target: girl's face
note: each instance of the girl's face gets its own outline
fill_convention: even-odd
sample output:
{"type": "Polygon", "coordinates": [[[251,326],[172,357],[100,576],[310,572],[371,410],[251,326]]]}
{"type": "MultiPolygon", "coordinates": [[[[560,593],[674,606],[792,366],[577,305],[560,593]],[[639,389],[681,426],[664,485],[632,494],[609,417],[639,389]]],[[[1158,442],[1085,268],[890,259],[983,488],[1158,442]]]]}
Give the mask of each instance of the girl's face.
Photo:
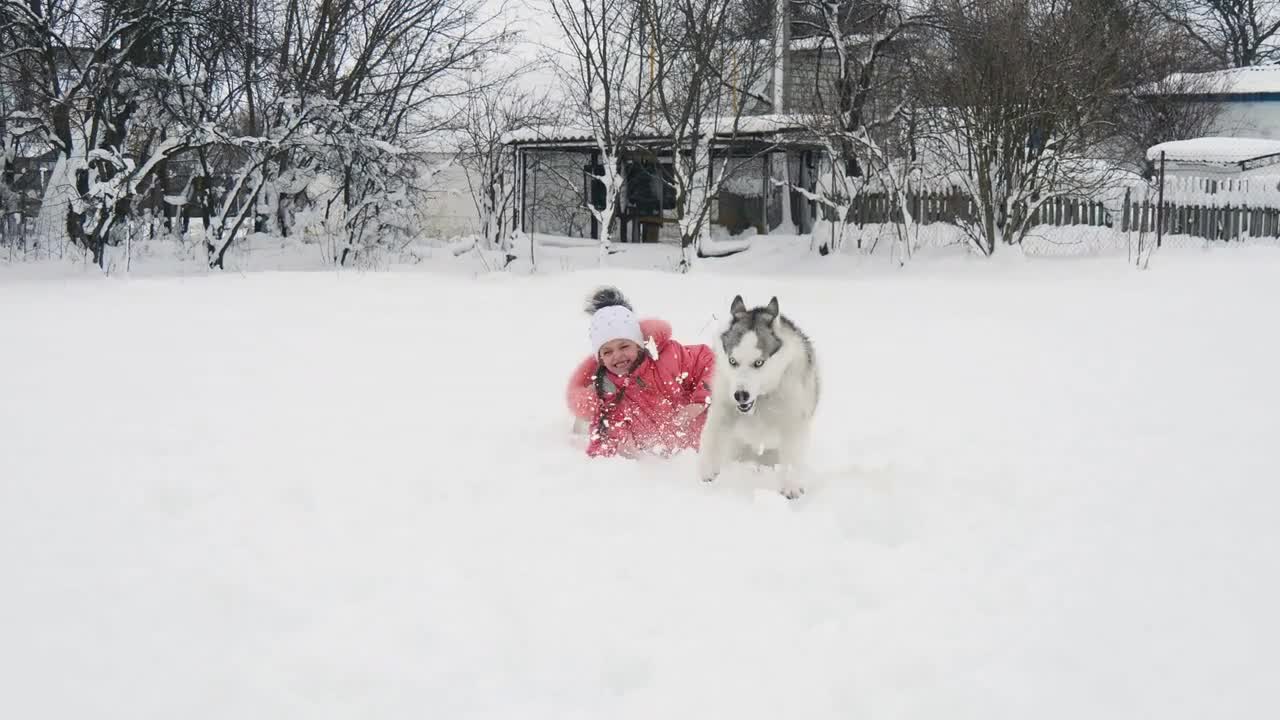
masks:
{"type": "Polygon", "coordinates": [[[634,369],[641,352],[641,347],[635,342],[625,339],[617,339],[605,343],[600,349],[599,354],[600,362],[610,371],[617,375],[627,375],[634,369]]]}

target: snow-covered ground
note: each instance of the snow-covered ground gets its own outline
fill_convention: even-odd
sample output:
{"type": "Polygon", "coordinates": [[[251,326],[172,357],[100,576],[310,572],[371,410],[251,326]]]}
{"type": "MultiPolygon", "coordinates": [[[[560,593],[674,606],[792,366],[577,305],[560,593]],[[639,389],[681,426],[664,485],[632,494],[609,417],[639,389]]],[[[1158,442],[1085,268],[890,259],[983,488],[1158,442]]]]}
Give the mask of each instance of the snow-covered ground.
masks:
{"type": "Polygon", "coordinates": [[[1280,250],[1237,248],[1157,253],[1146,273],[1115,257],[1062,260],[940,258],[893,265],[753,252],[702,264],[691,276],[636,269],[515,274],[375,272],[245,273],[160,278],[0,267],[0,718],[219,718],[585,718],[1256,719],[1280,717],[1280,578],[1280,334],[1280,250]],[[808,495],[791,504],[772,492],[769,475],[740,471],[704,486],[689,455],[669,462],[587,461],[570,430],[561,385],[588,348],[581,298],[599,282],[618,283],[645,313],[668,318],[683,341],[709,340],[735,292],[762,303],[771,295],[816,340],[825,377],[808,495]]]}

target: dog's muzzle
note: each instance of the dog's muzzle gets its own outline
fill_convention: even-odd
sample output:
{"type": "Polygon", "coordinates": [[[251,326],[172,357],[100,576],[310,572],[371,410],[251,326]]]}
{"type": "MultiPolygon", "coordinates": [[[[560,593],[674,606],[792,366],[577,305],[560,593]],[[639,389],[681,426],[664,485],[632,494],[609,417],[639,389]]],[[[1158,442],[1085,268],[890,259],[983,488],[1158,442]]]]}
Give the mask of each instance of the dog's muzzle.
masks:
{"type": "Polygon", "coordinates": [[[745,391],[738,390],[734,394],[734,398],[738,411],[744,414],[751,412],[754,406],[755,400],[745,391]]]}

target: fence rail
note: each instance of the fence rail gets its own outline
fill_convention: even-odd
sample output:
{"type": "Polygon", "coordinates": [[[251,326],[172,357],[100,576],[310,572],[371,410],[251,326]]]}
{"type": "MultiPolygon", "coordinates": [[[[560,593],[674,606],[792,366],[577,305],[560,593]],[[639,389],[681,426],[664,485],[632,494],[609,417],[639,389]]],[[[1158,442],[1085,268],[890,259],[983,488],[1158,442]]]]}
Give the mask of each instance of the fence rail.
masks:
{"type": "Polygon", "coordinates": [[[1239,205],[1190,204],[1165,201],[1162,205],[1145,200],[1136,203],[1126,196],[1120,230],[1185,235],[1212,240],[1229,241],[1261,237],[1280,238],[1280,208],[1239,205]]]}
{"type": "MultiPolygon", "coordinates": [[[[907,194],[907,207],[915,221],[921,224],[973,222],[977,217],[976,207],[968,195],[959,191],[946,192],[915,192],[907,194]]],[[[1060,225],[1112,226],[1113,218],[1103,202],[1064,197],[1047,200],[1033,214],[1032,225],[1060,225]]],[[[881,193],[868,193],[858,197],[850,211],[851,221],[857,224],[902,222],[902,216],[897,197],[881,193]]]]}
{"type": "MultiPolygon", "coordinates": [[[[1108,227],[1123,232],[1145,232],[1186,235],[1212,240],[1229,241],[1252,237],[1280,238],[1280,192],[1255,193],[1248,198],[1254,202],[1231,203],[1232,197],[1218,195],[1218,188],[1236,187],[1234,183],[1201,180],[1193,186],[1203,188],[1201,196],[1187,191],[1197,179],[1180,179],[1176,200],[1166,199],[1163,205],[1149,198],[1136,199],[1128,190],[1118,208],[1111,208],[1101,201],[1066,197],[1050,199],[1034,210],[1031,225],[1036,226],[1067,226],[1108,227]]],[[[977,215],[975,205],[967,194],[954,191],[909,193],[906,197],[907,207],[915,222],[923,224],[973,222],[977,215]]],[[[897,197],[882,193],[869,193],[859,197],[850,210],[850,219],[854,224],[901,223],[904,218],[897,197]]]]}

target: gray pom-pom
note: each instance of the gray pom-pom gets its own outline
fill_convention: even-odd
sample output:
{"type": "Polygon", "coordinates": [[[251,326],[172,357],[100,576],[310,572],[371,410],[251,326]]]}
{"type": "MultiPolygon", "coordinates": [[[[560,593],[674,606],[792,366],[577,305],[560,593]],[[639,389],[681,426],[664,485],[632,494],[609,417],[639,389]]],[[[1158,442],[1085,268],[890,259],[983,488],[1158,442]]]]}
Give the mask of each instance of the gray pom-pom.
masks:
{"type": "Polygon", "coordinates": [[[620,290],[612,286],[603,286],[595,290],[588,298],[584,308],[586,314],[593,314],[603,308],[613,306],[622,306],[630,310],[634,310],[620,290]]]}

